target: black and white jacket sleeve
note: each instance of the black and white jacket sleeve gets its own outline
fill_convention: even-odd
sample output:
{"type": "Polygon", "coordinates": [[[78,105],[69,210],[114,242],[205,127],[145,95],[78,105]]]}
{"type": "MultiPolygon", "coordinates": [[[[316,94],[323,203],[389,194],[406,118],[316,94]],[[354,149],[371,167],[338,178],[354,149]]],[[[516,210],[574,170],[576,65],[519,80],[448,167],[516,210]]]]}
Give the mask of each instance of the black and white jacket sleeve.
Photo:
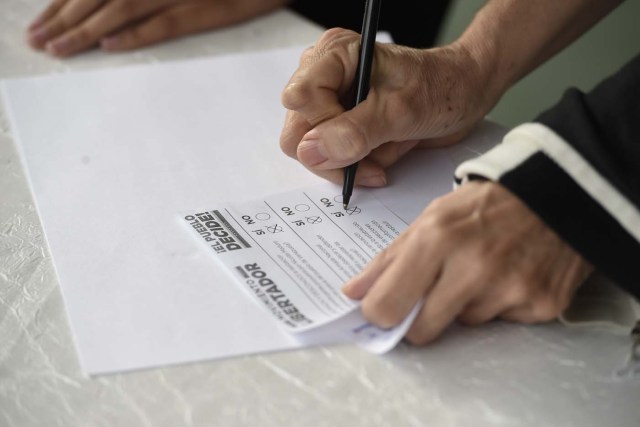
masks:
{"type": "Polygon", "coordinates": [[[640,54],[635,59],[587,94],[575,89],[568,90],[558,104],[538,117],[535,122],[520,125],[507,134],[501,144],[480,157],[461,164],[456,171],[456,182],[461,183],[477,176],[499,182],[526,203],[540,218],[602,273],[637,297],[640,297],[640,54]]]}

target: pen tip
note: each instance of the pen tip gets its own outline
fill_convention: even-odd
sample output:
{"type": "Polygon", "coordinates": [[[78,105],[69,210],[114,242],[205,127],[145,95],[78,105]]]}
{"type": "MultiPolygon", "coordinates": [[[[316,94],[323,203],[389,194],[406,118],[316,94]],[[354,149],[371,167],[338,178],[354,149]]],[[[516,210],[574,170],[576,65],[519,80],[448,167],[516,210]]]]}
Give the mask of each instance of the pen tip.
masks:
{"type": "Polygon", "coordinates": [[[348,207],[348,203],[343,203],[343,208],[346,210],[348,207]]]}

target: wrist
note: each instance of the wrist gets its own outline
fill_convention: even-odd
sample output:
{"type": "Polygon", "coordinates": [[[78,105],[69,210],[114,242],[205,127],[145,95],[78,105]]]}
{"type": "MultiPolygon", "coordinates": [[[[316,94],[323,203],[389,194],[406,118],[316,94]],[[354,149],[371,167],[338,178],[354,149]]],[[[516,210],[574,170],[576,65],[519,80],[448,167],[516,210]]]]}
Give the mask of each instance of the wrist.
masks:
{"type": "Polygon", "coordinates": [[[463,63],[464,71],[466,77],[468,88],[477,94],[478,109],[483,112],[483,118],[492,109],[511,85],[510,81],[504,76],[499,74],[498,56],[498,50],[496,45],[492,43],[489,38],[482,38],[463,37],[450,44],[450,48],[456,50],[463,63]]]}
{"type": "Polygon", "coordinates": [[[444,74],[440,77],[444,79],[441,85],[450,88],[451,92],[446,95],[446,100],[459,100],[453,110],[458,112],[457,117],[453,119],[453,123],[458,123],[460,128],[466,128],[473,125],[484,118],[498,101],[504,92],[502,88],[494,84],[493,73],[494,64],[490,57],[491,52],[487,52],[479,45],[471,46],[458,41],[439,48],[423,51],[425,55],[425,70],[434,69],[444,70],[444,74]]]}

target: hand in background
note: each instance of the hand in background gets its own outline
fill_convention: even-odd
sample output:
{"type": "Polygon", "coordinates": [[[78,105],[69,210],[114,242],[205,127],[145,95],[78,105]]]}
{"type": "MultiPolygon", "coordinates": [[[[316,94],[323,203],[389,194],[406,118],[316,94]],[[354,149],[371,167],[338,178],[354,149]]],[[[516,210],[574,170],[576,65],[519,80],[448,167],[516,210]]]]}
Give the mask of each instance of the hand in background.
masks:
{"type": "Polygon", "coordinates": [[[463,47],[454,44],[441,48],[422,50],[377,43],[371,79],[370,91],[366,100],[350,111],[345,111],[343,106],[353,84],[357,63],[360,40],[358,33],[341,29],[333,29],[326,32],[315,45],[304,53],[299,65],[282,94],[282,102],[288,111],[280,141],[282,150],[288,155],[296,159],[313,172],[335,183],[342,183],[342,167],[360,160],[355,184],[369,186],[380,186],[386,183],[385,169],[417,144],[435,146],[461,139],[489,110],[497,96],[490,97],[481,82],[485,79],[480,68],[463,47]]]}
{"type": "Polygon", "coordinates": [[[234,24],[285,5],[289,0],[53,0],[49,7],[37,17],[28,29],[28,40],[31,46],[37,49],[43,49],[53,56],[66,57],[98,45],[109,51],[117,51],[133,49],[171,39],[188,34],[203,31],[234,24]]]}
{"type": "Polygon", "coordinates": [[[542,322],[555,319],[569,304],[576,289],[582,284],[592,269],[584,259],[566,244],[514,195],[500,185],[492,182],[471,182],[433,202],[409,228],[358,275],[344,286],[343,291],[349,298],[361,299],[364,316],[373,323],[384,328],[399,324],[418,301],[424,298],[424,304],[406,337],[413,344],[424,344],[436,338],[455,318],[466,324],[477,325],[497,318],[526,323],[542,322]]]}

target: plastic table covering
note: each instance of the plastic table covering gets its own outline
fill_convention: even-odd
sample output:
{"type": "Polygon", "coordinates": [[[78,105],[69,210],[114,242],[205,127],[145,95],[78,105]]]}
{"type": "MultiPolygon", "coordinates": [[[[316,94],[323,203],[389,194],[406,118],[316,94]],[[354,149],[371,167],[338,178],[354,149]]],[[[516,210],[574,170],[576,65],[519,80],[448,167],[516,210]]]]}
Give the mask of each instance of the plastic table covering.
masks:
{"type": "MultiPolygon", "coordinates": [[[[478,328],[453,327],[442,339],[423,349],[402,344],[387,356],[373,356],[354,346],[325,347],[190,364],[87,379],[80,370],[56,276],[25,176],[13,143],[5,112],[0,109],[0,426],[175,426],[210,425],[233,426],[488,426],[640,426],[640,381],[621,381],[612,374],[629,352],[629,337],[588,329],[568,329],[556,323],[539,326],[514,325],[497,322],[478,328]]],[[[32,0],[0,0],[0,78],[23,76],[157,62],[313,43],[322,30],[288,11],[281,11],[237,27],[200,35],[126,54],[105,54],[97,50],[65,61],[57,60],[29,49],[24,41],[24,27],[45,3],[32,0]]]]}

